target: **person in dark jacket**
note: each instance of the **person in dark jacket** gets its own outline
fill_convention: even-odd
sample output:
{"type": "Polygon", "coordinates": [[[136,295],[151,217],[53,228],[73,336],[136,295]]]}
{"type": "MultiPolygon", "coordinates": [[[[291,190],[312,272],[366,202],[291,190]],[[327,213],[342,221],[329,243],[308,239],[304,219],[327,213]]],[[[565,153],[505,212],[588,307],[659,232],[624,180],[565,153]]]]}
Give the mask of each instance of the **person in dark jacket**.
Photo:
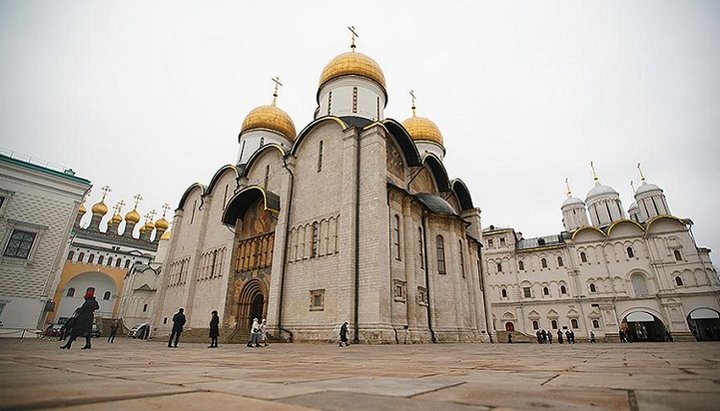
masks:
{"type": "Polygon", "coordinates": [[[346,320],[341,326],[339,335],[340,339],[339,346],[342,347],[344,343],[345,346],[349,346],[348,339],[348,323],[346,320]]]}
{"type": "Polygon", "coordinates": [[[77,311],[78,315],[70,333],[70,337],[65,345],[61,346],[60,348],[69,350],[72,344],[77,338],[79,336],[85,336],[86,342],[82,349],[91,349],[91,334],[94,317],[94,312],[100,308],[99,305],[94,296],[95,289],[93,287],[89,287],[86,292],[84,298],[85,300],[83,304],[77,311]]]}
{"type": "Polygon", "coordinates": [[[209,326],[209,336],[211,340],[211,344],[208,348],[218,348],[219,326],[219,318],[217,310],[213,310],[211,314],[212,316],[209,326]]]}
{"type": "Polygon", "coordinates": [[[119,323],[116,319],[112,324],[110,328],[110,334],[109,334],[107,342],[109,343],[113,343],[119,327],[119,323]]]}
{"type": "Polygon", "coordinates": [[[186,322],[186,318],[184,314],[184,309],[180,307],[178,311],[173,317],[173,326],[168,345],[169,348],[176,348],[181,334],[183,330],[183,327],[186,322]],[[174,343],[172,342],[174,337],[174,343]]]}

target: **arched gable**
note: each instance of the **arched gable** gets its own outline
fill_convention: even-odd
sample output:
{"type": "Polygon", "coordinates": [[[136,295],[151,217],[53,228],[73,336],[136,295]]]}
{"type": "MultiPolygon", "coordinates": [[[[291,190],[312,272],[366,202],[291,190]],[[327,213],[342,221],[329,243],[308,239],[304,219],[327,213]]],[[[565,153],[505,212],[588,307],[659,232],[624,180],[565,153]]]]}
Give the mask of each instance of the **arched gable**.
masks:
{"type": "Polygon", "coordinates": [[[421,165],[420,155],[414,142],[404,127],[400,123],[393,119],[385,119],[381,124],[395,140],[403,153],[407,166],[416,166],[421,165]]]}
{"type": "Polygon", "coordinates": [[[328,122],[332,123],[333,122],[339,125],[342,131],[346,130],[349,126],[344,122],[340,118],[332,116],[324,116],[324,117],[317,119],[310,123],[299,133],[292,146],[289,153],[295,155],[298,150],[300,145],[308,134],[315,128],[320,125],[328,122]]]}
{"type": "Polygon", "coordinates": [[[260,158],[270,150],[277,150],[283,158],[286,154],[282,147],[275,143],[270,143],[265,145],[252,154],[248,159],[245,165],[240,174],[242,176],[248,176],[249,172],[257,160],[260,158]]]}
{"type": "Polygon", "coordinates": [[[234,172],[237,179],[238,175],[238,171],[237,167],[233,165],[228,164],[221,167],[214,175],[211,179],[209,184],[207,187],[205,194],[212,194],[214,188],[225,173],[230,172],[234,172]]]}
{"type": "Polygon", "coordinates": [[[607,232],[607,237],[612,237],[615,232],[615,237],[622,236],[627,236],[636,234],[641,236],[645,234],[645,229],[641,225],[634,221],[626,219],[622,219],[615,222],[610,225],[607,232]]]}
{"type": "Polygon", "coordinates": [[[658,228],[652,229],[658,225],[658,224],[667,223],[671,225],[676,225],[677,229],[684,230],[686,229],[686,222],[683,220],[674,216],[668,215],[660,215],[655,217],[648,221],[647,226],[647,231],[650,233],[654,231],[657,232],[658,228]]]}
{"type": "Polygon", "coordinates": [[[588,240],[588,241],[595,240],[603,240],[607,237],[602,231],[595,227],[589,226],[584,226],[574,231],[572,237],[573,242],[588,240]]]}
{"type": "Polygon", "coordinates": [[[442,163],[434,154],[428,153],[423,157],[422,161],[423,165],[427,166],[434,178],[437,186],[440,192],[445,192],[450,190],[450,185],[447,173],[442,163]]]}
{"type": "Polygon", "coordinates": [[[234,227],[238,218],[242,218],[249,207],[258,200],[262,199],[264,210],[277,214],[280,209],[280,199],[278,195],[267,190],[262,187],[253,185],[246,187],[236,194],[228,203],[223,213],[222,218],[223,224],[234,227]]]}
{"type": "Polygon", "coordinates": [[[198,189],[200,190],[200,194],[201,198],[202,196],[205,192],[206,188],[205,186],[199,183],[194,183],[186,189],[186,190],[181,197],[177,209],[184,209],[184,207],[185,203],[190,195],[194,190],[198,189]]]}
{"type": "Polygon", "coordinates": [[[474,208],[471,196],[469,191],[466,185],[461,179],[457,178],[450,181],[451,187],[457,198],[459,202],[462,211],[474,208]]]}

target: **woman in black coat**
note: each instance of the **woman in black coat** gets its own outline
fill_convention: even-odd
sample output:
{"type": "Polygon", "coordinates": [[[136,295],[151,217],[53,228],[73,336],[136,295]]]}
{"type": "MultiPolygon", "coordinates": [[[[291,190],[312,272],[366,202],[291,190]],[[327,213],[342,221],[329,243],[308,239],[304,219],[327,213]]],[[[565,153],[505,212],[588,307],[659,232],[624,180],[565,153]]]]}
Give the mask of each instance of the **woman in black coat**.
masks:
{"type": "Polygon", "coordinates": [[[211,344],[208,348],[218,348],[219,326],[219,319],[218,312],[214,310],[211,314],[212,314],[212,319],[211,317],[209,332],[209,336],[211,340],[211,344]]]}
{"type": "Polygon", "coordinates": [[[60,347],[63,349],[70,349],[72,343],[76,340],[78,336],[85,336],[86,340],[86,344],[82,349],[91,349],[91,334],[94,317],[94,312],[100,308],[94,296],[95,289],[89,286],[84,297],[85,300],[82,306],[78,308],[77,312],[78,314],[75,323],[70,332],[70,337],[66,344],[60,347]]]}

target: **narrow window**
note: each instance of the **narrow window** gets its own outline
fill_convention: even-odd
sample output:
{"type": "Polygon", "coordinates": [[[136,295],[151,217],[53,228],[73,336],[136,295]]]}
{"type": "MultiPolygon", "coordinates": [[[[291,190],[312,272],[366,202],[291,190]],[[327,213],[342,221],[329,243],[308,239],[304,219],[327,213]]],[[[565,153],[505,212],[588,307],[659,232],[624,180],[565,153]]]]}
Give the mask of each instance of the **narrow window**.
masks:
{"type": "Polygon", "coordinates": [[[558,328],[557,323],[557,321],[555,320],[551,320],[551,327],[552,329],[556,329],[558,328]]]}
{"type": "Polygon", "coordinates": [[[318,252],[319,236],[319,224],[318,222],[314,222],[312,226],[312,239],[311,258],[313,258],[317,257],[318,252]]]}
{"type": "Polygon", "coordinates": [[[682,261],[682,257],[680,251],[678,250],[674,250],[674,256],[676,261],[682,261]]]}
{"type": "Polygon", "coordinates": [[[67,260],[72,261],[73,257],[74,257],[74,253],[73,251],[69,251],[67,258],[67,260]]]}
{"type": "Polygon", "coordinates": [[[121,258],[117,258],[115,265],[116,267],[120,267],[122,262],[121,258]]]}
{"type": "Polygon", "coordinates": [[[525,298],[531,298],[531,288],[529,287],[523,287],[523,294],[525,298]]]}
{"type": "Polygon", "coordinates": [[[148,304],[144,304],[143,308],[143,312],[147,312],[148,306],[148,304]]]}
{"type": "Polygon", "coordinates": [[[561,294],[565,295],[566,294],[567,294],[566,286],[565,285],[561,285],[560,290],[561,294]]]}
{"type": "Polygon", "coordinates": [[[317,168],[317,172],[321,172],[322,171],[323,153],[324,146],[324,142],[322,140],[319,142],[318,161],[317,168]]]}
{"type": "Polygon", "coordinates": [[[107,266],[112,266],[113,258],[114,257],[109,257],[107,262],[107,266]]]}
{"type": "Polygon", "coordinates": [[[587,257],[585,253],[583,252],[580,253],[581,262],[586,263],[587,263],[587,257]]]}
{"type": "Polygon", "coordinates": [[[678,276],[675,277],[675,282],[677,286],[682,286],[683,284],[682,278],[678,276]]]}
{"type": "Polygon", "coordinates": [[[503,247],[506,245],[506,241],[505,238],[500,238],[500,246],[503,247]]]}
{"type": "Polygon", "coordinates": [[[378,97],[376,97],[376,120],[380,121],[380,98],[378,97]]]}
{"type": "Polygon", "coordinates": [[[94,254],[90,254],[88,258],[88,263],[91,264],[94,262],[94,258],[95,256],[94,254]]]}
{"type": "Polygon", "coordinates": [[[75,288],[72,287],[68,289],[67,292],[66,296],[69,297],[74,297],[75,293],[75,288]]]}
{"type": "Polygon", "coordinates": [[[594,283],[591,283],[589,286],[589,288],[590,292],[595,293],[596,291],[596,287],[594,283]]]}
{"type": "Polygon", "coordinates": [[[592,322],[593,328],[598,329],[599,327],[599,320],[595,319],[593,319],[592,322]]]}
{"type": "Polygon", "coordinates": [[[419,235],[418,240],[419,253],[420,261],[420,268],[424,270],[424,251],[423,234],[422,227],[419,227],[418,230],[419,235]]]}
{"type": "Polygon", "coordinates": [[[507,298],[507,293],[506,289],[502,289],[501,292],[501,297],[503,298],[507,298]]]}
{"type": "Polygon", "coordinates": [[[549,292],[549,288],[548,287],[544,287],[543,290],[543,294],[546,295],[546,296],[550,294],[549,292]]]}
{"type": "Polygon", "coordinates": [[[330,91],[328,97],[327,110],[327,114],[330,115],[332,102],[332,91],[330,91]]]}
{"type": "Polygon", "coordinates": [[[523,261],[519,261],[518,264],[518,269],[522,271],[524,270],[524,263],[523,261]]]}
{"type": "Polygon", "coordinates": [[[358,90],[357,87],[353,87],[353,100],[352,105],[353,103],[352,109],[352,113],[357,113],[358,94],[358,90]]]}
{"type": "Polygon", "coordinates": [[[228,184],[226,184],[224,190],[224,196],[223,203],[223,207],[227,205],[227,200],[228,188],[228,184]]]}
{"type": "Polygon", "coordinates": [[[84,262],[84,252],[80,252],[79,256],[78,257],[77,262],[84,262]]]}
{"type": "Polygon", "coordinates": [[[393,250],[394,256],[396,260],[401,260],[400,253],[400,236],[399,232],[400,218],[398,215],[394,215],[393,238],[393,250]]]}
{"type": "Polygon", "coordinates": [[[577,319],[571,319],[571,327],[574,329],[578,329],[579,327],[578,328],[578,323],[577,319]]]}
{"type": "Polygon", "coordinates": [[[634,253],[632,248],[631,247],[627,247],[626,251],[629,259],[634,257],[634,253]]]}
{"type": "Polygon", "coordinates": [[[545,258],[542,258],[541,260],[541,264],[542,268],[547,268],[547,262],[545,258]]]}
{"type": "Polygon", "coordinates": [[[270,171],[270,165],[266,165],[264,180],[264,188],[266,188],[267,190],[269,177],[270,171]]]}
{"type": "Polygon", "coordinates": [[[532,322],[532,326],[534,330],[538,330],[539,328],[539,324],[537,320],[533,320],[532,322]]]}
{"type": "Polygon", "coordinates": [[[194,203],[191,216],[190,223],[191,224],[193,223],[195,214],[195,210],[197,207],[197,200],[195,200],[194,203]]]}
{"type": "Polygon", "coordinates": [[[98,259],[98,265],[102,265],[104,261],[104,256],[99,256],[98,259]]]}
{"type": "Polygon", "coordinates": [[[436,238],[437,260],[437,268],[439,274],[446,274],[445,258],[444,247],[443,237],[439,235],[436,238]]]}
{"type": "Polygon", "coordinates": [[[109,300],[111,296],[111,295],[110,291],[107,291],[104,293],[103,300],[109,300]]]}
{"type": "Polygon", "coordinates": [[[125,261],[124,268],[129,268],[130,264],[131,261],[129,259],[125,261]]]}
{"type": "Polygon", "coordinates": [[[464,256],[463,251],[463,245],[461,239],[459,242],[459,257],[461,272],[462,277],[465,278],[464,256]]]}
{"type": "Polygon", "coordinates": [[[563,260],[561,256],[558,256],[557,258],[557,262],[559,267],[563,267],[564,265],[564,264],[563,260]]]}
{"type": "Polygon", "coordinates": [[[502,272],[502,263],[498,263],[496,264],[497,272],[502,272]]]}
{"type": "Polygon", "coordinates": [[[493,248],[494,244],[493,239],[488,239],[488,248],[493,248]]]}
{"type": "Polygon", "coordinates": [[[264,137],[261,137],[260,140],[260,147],[263,147],[265,142],[265,141],[264,137]]]}
{"type": "Polygon", "coordinates": [[[26,259],[28,258],[29,254],[36,236],[36,233],[29,232],[18,230],[13,230],[12,234],[4,252],[4,256],[26,259]]]}
{"type": "Polygon", "coordinates": [[[241,146],[240,159],[241,160],[242,160],[244,152],[246,142],[244,139],[241,146]]]}

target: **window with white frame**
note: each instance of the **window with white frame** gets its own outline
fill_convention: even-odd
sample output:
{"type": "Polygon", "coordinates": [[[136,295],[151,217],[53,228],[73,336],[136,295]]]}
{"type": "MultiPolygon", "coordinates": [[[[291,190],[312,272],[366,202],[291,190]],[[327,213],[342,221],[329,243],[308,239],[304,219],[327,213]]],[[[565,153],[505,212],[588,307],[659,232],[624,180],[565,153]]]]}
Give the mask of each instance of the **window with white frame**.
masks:
{"type": "Polygon", "coordinates": [[[325,289],[320,289],[316,290],[310,290],[310,311],[317,311],[324,310],[324,295],[325,289]]]}
{"type": "Polygon", "coordinates": [[[3,255],[7,257],[19,258],[24,259],[28,259],[34,243],[37,233],[18,229],[14,229],[7,244],[3,255]]]}

